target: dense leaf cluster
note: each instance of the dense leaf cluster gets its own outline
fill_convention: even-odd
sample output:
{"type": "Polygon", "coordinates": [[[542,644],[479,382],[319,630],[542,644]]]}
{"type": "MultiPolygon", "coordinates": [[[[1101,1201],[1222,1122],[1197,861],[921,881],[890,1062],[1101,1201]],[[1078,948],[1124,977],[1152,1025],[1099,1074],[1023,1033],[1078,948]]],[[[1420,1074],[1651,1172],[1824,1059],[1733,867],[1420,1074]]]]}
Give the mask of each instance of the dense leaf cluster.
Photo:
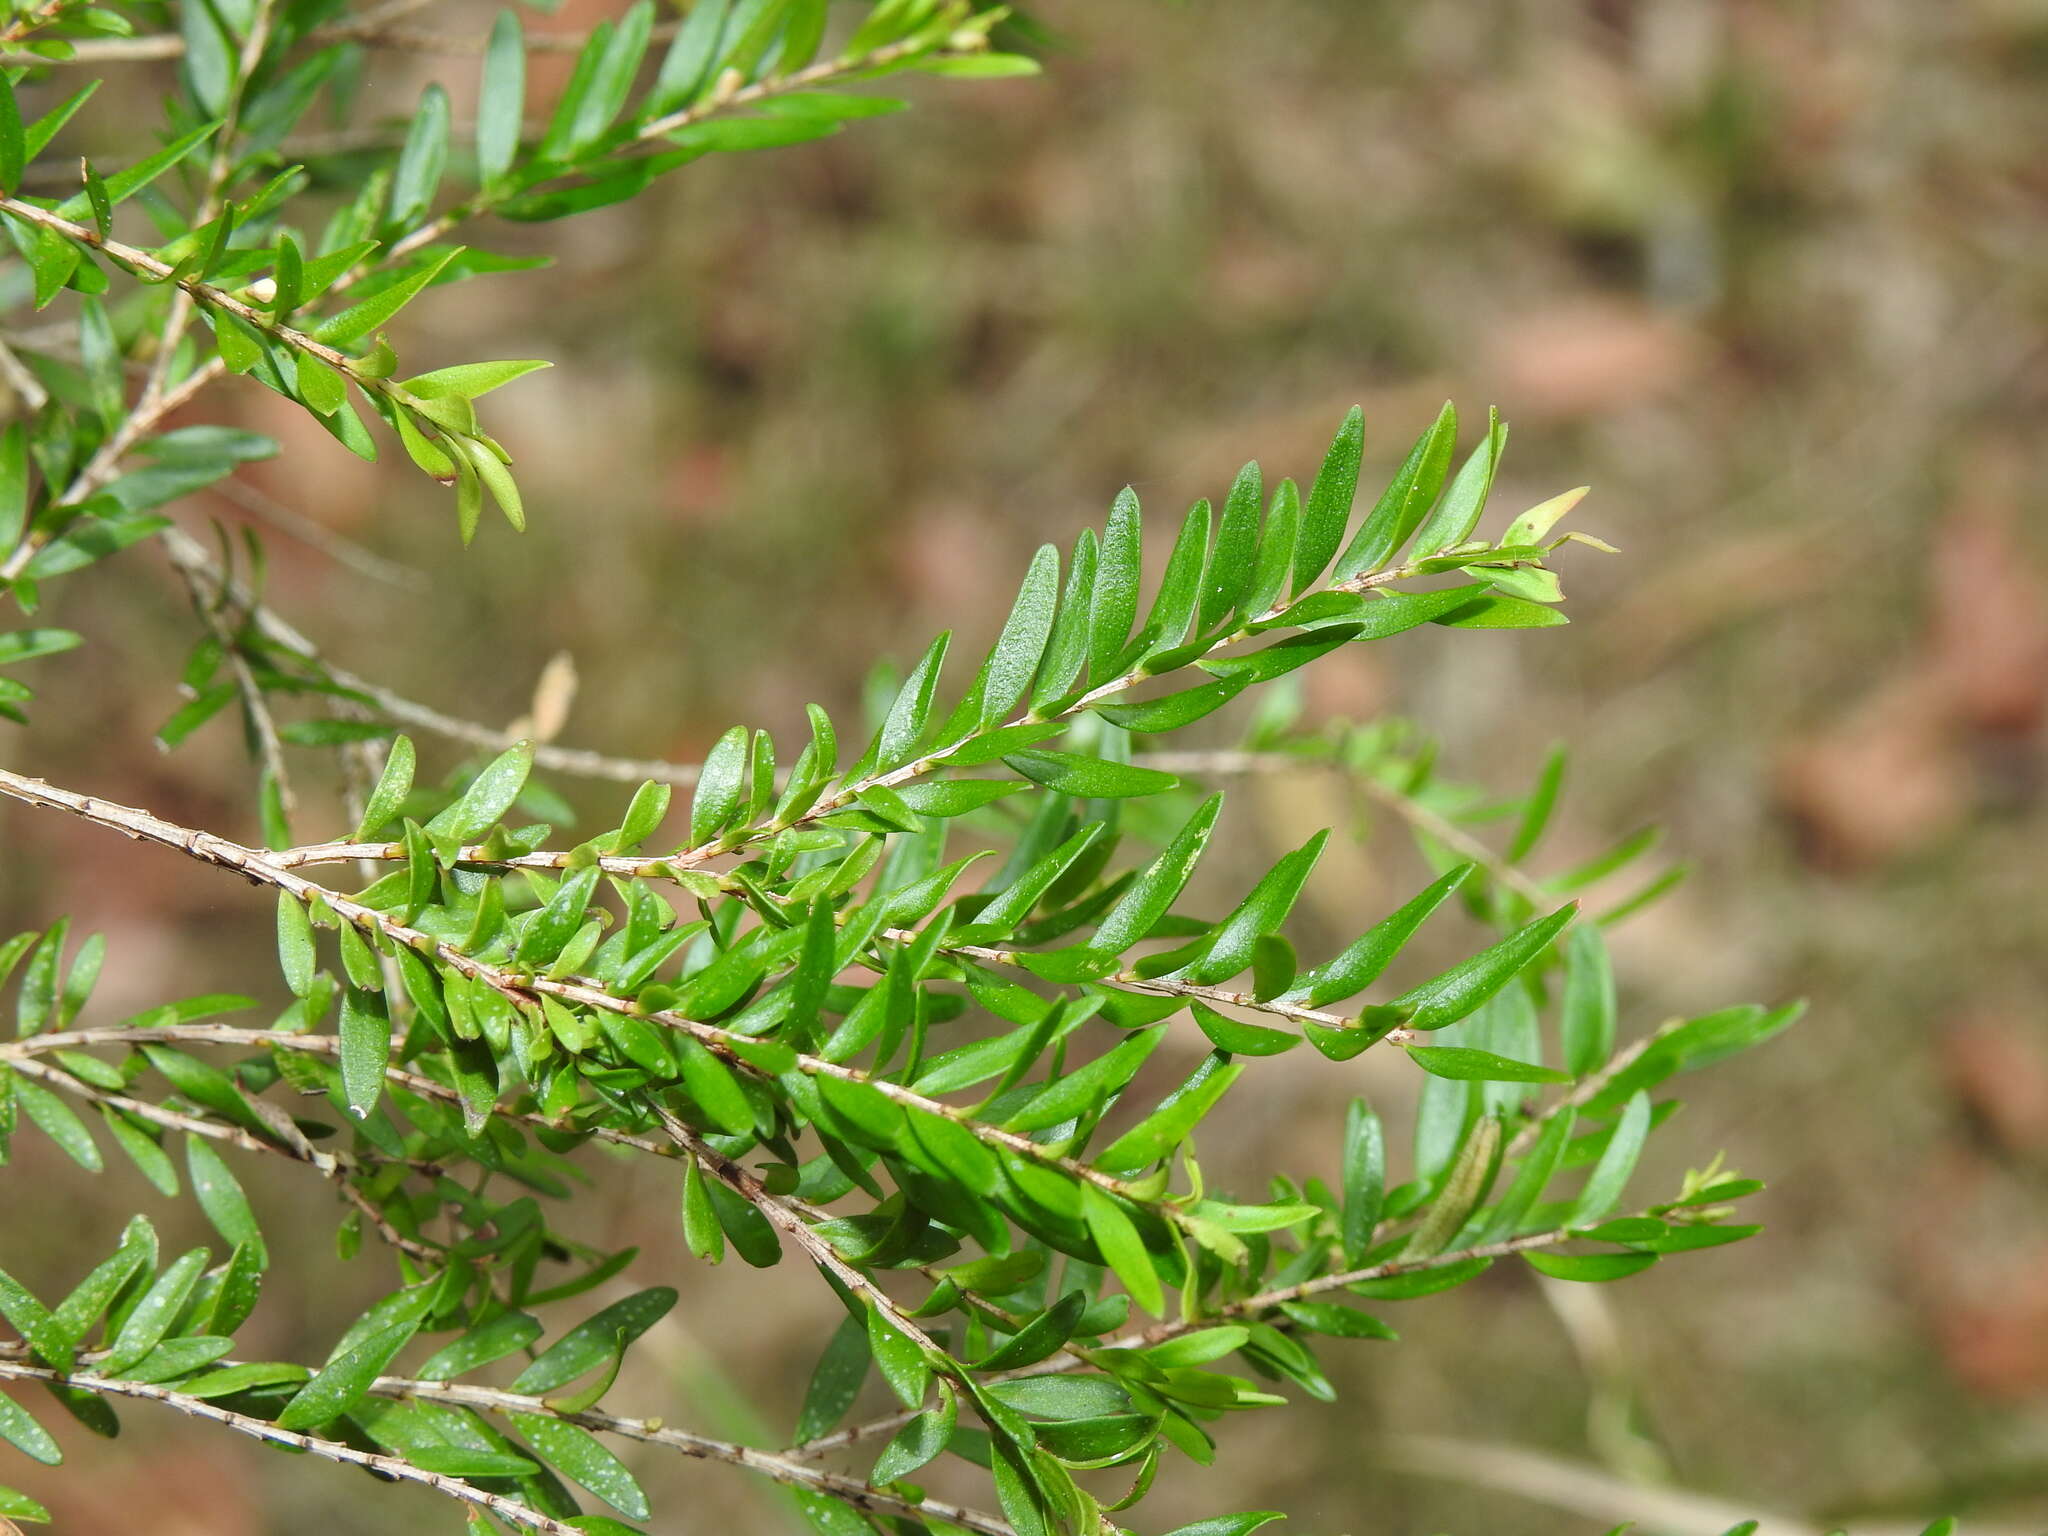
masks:
{"type": "MultiPolygon", "coordinates": [[[[236,706],[251,745],[265,848],[3,771],[0,793],[177,850],[273,889],[286,1009],[266,1024],[236,1021],[252,998],[206,995],[109,1022],[89,1013],[105,947],[56,923],[0,946],[17,1028],[0,1049],[0,1147],[35,1132],[92,1172],[111,1143],[168,1199],[190,1193],[221,1245],[167,1255],[144,1214],[69,1290],[34,1280],[34,1243],[11,1239],[0,1283],[0,1382],[33,1382],[96,1434],[138,1400],[450,1495],[483,1527],[616,1533],[655,1513],[619,1446],[669,1447],[770,1475],[819,1532],[1114,1533],[1163,1468],[1208,1461],[1231,1414],[1331,1393],[1324,1342],[1394,1338],[1380,1308],[1464,1284],[1505,1261],[1566,1281],[1609,1281],[1754,1232],[1731,1207],[1760,1186],[1713,1163],[1654,1194],[1630,1193],[1643,1146],[1671,1114],[1670,1079],[1771,1038],[1797,1011],[1742,1007],[1625,1031],[1602,931],[1669,887],[1661,875],[1595,918],[1569,899],[1650,852],[1648,834],[1547,879],[1528,872],[1558,800],[1563,758],[1505,803],[1438,776],[1434,748],[1405,727],[1300,728],[1291,673],[1409,633],[1562,625],[1556,557],[1576,491],[1484,528],[1507,431],[1495,416],[1462,460],[1448,405],[1362,510],[1363,419],[1353,411],[1305,489],[1251,465],[1171,529],[1161,577],[1143,581],[1144,517],[1130,490],[1070,550],[1040,549],[991,648],[962,677],[942,635],[853,729],[815,706],[796,740],[735,726],[699,765],[658,764],[602,833],[570,839],[537,769],[614,771],[591,755],[519,741],[429,782],[403,723],[481,742],[491,736],[335,668],[260,600],[260,549],[217,559],[159,510],[277,447],[249,432],[162,422],[223,373],[288,396],[357,453],[378,452],[364,406],[428,474],[453,484],[465,541],[487,496],[519,527],[523,501],[474,401],[542,364],[482,361],[401,378],[391,331],[434,288],[524,265],[450,238],[481,215],[546,221],[620,200],[702,154],[802,142],[903,103],[833,88],[904,70],[973,77],[1031,68],[990,43],[1014,19],[968,0],[879,0],[848,33],[822,0],[700,0],[667,26],[644,0],[589,37],[551,108],[527,101],[522,25],[508,12],[482,41],[475,127],[460,137],[438,84],[384,153],[325,161],[294,142],[314,104],[355,110],[368,58],[406,32],[323,0],[218,0],[116,11],[49,4],[16,17],[0,87],[0,217],[18,253],[0,293],[65,317],[47,344],[7,354],[26,416],[0,434],[0,582],[26,614],[50,582],[154,535],[191,587],[201,626],[166,747],[236,706]],[[810,1264],[844,1306],[785,1447],[738,1447],[610,1404],[622,1360],[691,1283],[574,1236],[589,1142],[674,1163],[678,1221],[697,1260],[810,1264]],[[1329,833],[1318,834],[1232,897],[1202,868],[1231,776],[1323,768],[1411,824],[1438,877],[1345,943],[1305,961],[1287,934],[1329,833]],[[236,1340],[276,1262],[237,1169],[259,1156],[303,1164],[342,1202],[341,1259],[367,1246],[395,1283],[317,1362],[252,1359],[236,1340]],[[1393,1149],[1375,1110],[1354,1096],[1321,1176],[1209,1176],[1196,1149],[1260,1059],[1306,1048],[1351,1083],[1367,1049],[1405,1054],[1417,1089],[1412,1149],[1393,1149]],[[58,71],[138,43],[179,59],[158,148],[49,193],[42,159],[92,87],[28,113],[58,71]],[[287,750],[338,751],[360,779],[346,838],[296,844],[287,750]],[[1260,702],[1231,750],[1172,749],[1166,739],[1250,693],[1260,702]],[[1479,926],[1463,960],[1424,975],[1404,952],[1460,912],[1479,926]],[[896,1406],[854,1419],[871,1378],[896,1406]]],[[[0,1437],[46,1463],[61,1451],[36,1409],[0,1394],[0,1437]]],[[[70,631],[29,627],[0,638],[0,663],[24,662],[81,643],[70,631]]],[[[1233,1536],[1278,1517],[1254,1511],[1184,1528],[1233,1536]]],[[[44,1518],[27,1496],[0,1489],[0,1515],[44,1518]]],[[[29,690],[7,679],[0,706],[18,721],[29,690]]]]}

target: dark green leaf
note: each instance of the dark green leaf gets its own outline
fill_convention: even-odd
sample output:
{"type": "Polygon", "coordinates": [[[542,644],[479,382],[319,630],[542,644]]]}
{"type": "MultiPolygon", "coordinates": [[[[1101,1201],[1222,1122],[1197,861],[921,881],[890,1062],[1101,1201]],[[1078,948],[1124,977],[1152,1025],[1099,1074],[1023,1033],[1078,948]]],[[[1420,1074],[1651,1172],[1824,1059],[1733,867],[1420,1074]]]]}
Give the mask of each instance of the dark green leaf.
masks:
{"type": "Polygon", "coordinates": [[[339,1351],[294,1395],[274,1421],[281,1430],[308,1431],[337,1418],[366,1397],[372,1384],[410,1340],[419,1325],[416,1319],[371,1332],[350,1347],[339,1351]]]}
{"type": "Polygon", "coordinates": [[[1359,478],[1363,440],[1362,410],[1354,405],[1343,422],[1310,489],[1294,550],[1292,590],[1297,595],[1319,578],[1343,540],[1359,478]]]}

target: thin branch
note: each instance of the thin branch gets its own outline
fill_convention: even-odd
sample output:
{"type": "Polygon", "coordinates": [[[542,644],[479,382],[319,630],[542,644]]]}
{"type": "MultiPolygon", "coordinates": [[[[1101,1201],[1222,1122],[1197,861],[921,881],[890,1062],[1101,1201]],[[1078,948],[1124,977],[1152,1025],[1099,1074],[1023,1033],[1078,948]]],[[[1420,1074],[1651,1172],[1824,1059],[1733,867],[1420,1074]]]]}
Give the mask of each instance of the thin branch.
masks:
{"type": "Polygon", "coordinates": [[[430,592],[431,579],[425,572],[377,553],[289,506],[235,475],[214,484],[210,489],[285,534],[331,558],[344,567],[366,577],[412,593],[430,592]]]}
{"type": "Polygon", "coordinates": [[[450,1403],[494,1412],[542,1414],[586,1429],[673,1449],[687,1456],[736,1465],[792,1487],[816,1493],[870,1513],[942,1521],[988,1536],[1015,1536],[1014,1528],[996,1515],[935,1499],[911,1500],[872,1487],[858,1480],[805,1466],[783,1456],[665,1426],[660,1420],[628,1418],[592,1409],[569,1414],[549,1407],[545,1400],[485,1387],[387,1377],[375,1381],[371,1393],[384,1397],[450,1403]]]}
{"type": "Polygon", "coordinates": [[[260,767],[276,786],[280,811],[287,830],[298,808],[276,721],[234,627],[225,621],[218,606],[191,573],[180,567],[195,612],[217,643],[234,680],[248,730],[255,743],[260,767]]]}
{"type": "Polygon", "coordinates": [[[485,1511],[508,1524],[552,1536],[581,1536],[577,1527],[537,1511],[511,1497],[482,1489],[457,1478],[421,1469],[401,1459],[283,1429],[266,1420],[243,1414],[164,1386],[71,1373],[0,1359],[0,1380],[32,1380],[79,1389],[104,1396],[119,1396],[157,1403],[196,1418],[205,1419],[255,1439],[300,1450],[331,1461],[362,1467],[395,1480],[417,1483],[485,1511]]]}

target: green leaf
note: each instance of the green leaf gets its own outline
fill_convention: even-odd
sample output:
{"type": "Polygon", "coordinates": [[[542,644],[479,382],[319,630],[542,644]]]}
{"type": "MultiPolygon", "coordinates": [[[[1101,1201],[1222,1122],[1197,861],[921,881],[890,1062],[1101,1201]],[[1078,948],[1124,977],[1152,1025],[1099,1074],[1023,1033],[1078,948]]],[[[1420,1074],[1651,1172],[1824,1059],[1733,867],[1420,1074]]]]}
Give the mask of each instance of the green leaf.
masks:
{"type": "Polygon", "coordinates": [[[343,345],[357,342],[390,321],[462,252],[458,246],[427,262],[375,294],[362,300],[321,323],[314,332],[315,339],[330,345],[343,345]]]}
{"type": "Polygon", "coordinates": [[[159,1274],[122,1321],[105,1357],[95,1366],[100,1374],[115,1378],[149,1354],[164,1339],[184,1309],[210,1257],[205,1248],[195,1248],[182,1255],[159,1274]]]}
{"type": "Polygon", "coordinates": [[[645,1494],[623,1463],[583,1428],[547,1415],[512,1412],[510,1420],[544,1461],[565,1477],[632,1518],[646,1518],[652,1513],[645,1494]]]}
{"type": "Polygon", "coordinates": [[[1596,925],[1582,924],[1573,929],[1565,944],[1565,976],[1560,1027],[1566,1068],[1575,1077],[1584,1077],[1602,1067],[1613,1054],[1617,1014],[1614,975],[1604,939],[1596,925]]]}
{"type": "Polygon", "coordinates": [[[1397,1338],[1396,1333],[1380,1320],[1356,1309],[1333,1303],[1288,1302],[1281,1305],[1283,1313],[1297,1323],[1315,1332],[1335,1337],[1389,1340],[1397,1338]]]}
{"type": "Polygon", "coordinates": [[[1532,1250],[1521,1254],[1531,1267],[1554,1279],[1577,1282],[1598,1283],[1623,1279],[1641,1272],[1657,1262],[1659,1255],[1647,1252],[1563,1254],[1532,1250]]]}
{"type": "Polygon", "coordinates": [[[1123,798],[1153,795],[1178,787],[1179,781],[1174,775],[1129,764],[1048,749],[1032,749],[1007,755],[1003,761],[1019,774],[1045,788],[1081,799],[1123,798]]]}
{"type": "Polygon", "coordinates": [[[1202,1520],[1178,1528],[1165,1536],[1245,1536],[1276,1520],[1288,1518],[1278,1511],[1252,1511],[1202,1520]]]}
{"type": "Polygon", "coordinates": [[[1520,629],[1564,626],[1571,621],[1562,613],[1539,603],[1500,593],[1490,593],[1479,597],[1453,612],[1431,621],[1447,627],[1479,629],[1520,629]]]}
{"type": "Polygon", "coordinates": [[[277,937],[280,967],[289,988],[294,996],[304,998],[311,988],[318,961],[313,932],[305,909],[296,896],[281,891],[278,899],[277,920],[277,937]]]}
{"type": "Polygon", "coordinates": [[[1409,455],[1336,564],[1332,577],[1339,582],[1382,567],[1401,549],[1436,500],[1451,459],[1457,431],[1456,409],[1447,402],[1430,428],[1417,440],[1409,455]]]}
{"type": "Polygon", "coordinates": [[[907,1335],[871,1301],[867,1309],[867,1332],[876,1369],[905,1407],[916,1408],[921,1406],[931,1378],[931,1369],[920,1346],[907,1335]]]}
{"type": "Polygon", "coordinates": [[[526,51],[519,18],[510,10],[501,11],[492,27],[486,50],[477,110],[476,147],[479,180],[488,187],[502,180],[517,155],[524,113],[526,51]]]}
{"type": "Polygon", "coordinates": [[[1570,904],[1530,923],[1488,949],[1456,965],[1393,1001],[1392,1006],[1408,1011],[1412,1028],[1433,1030],[1467,1017],[1502,989],[1516,975],[1535,961],[1576,914],[1576,904],[1570,904]]]}
{"type": "Polygon", "coordinates": [[[1213,829],[1222,801],[1221,794],[1208,797],[1182,826],[1165,849],[1132,884],[1098,926],[1091,947],[1117,955],[1147,935],[1159,920],[1167,914],[1187,883],[1213,829]]]}
{"type": "Polygon", "coordinates": [[[419,1321],[414,1319],[370,1332],[349,1348],[337,1352],[287,1403],[274,1421],[280,1429],[305,1432],[336,1419],[365,1398],[373,1384],[418,1330],[419,1321]]]}
{"type": "Polygon", "coordinates": [[[1073,1290],[1067,1292],[1051,1305],[1026,1321],[1018,1331],[971,1366],[974,1371],[1007,1370],[1038,1363],[1058,1352],[1071,1337],[1089,1303],[1089,1296],[1085,1291],[1073,1290]]]}
{"type": "Polygon", "coordinates": [[[750,732],[744,727],[736,725],[723,734],[705,758],[693,795],[690,819],[690,844],[699,847],[714,843],[739,806],[749,759],[750,732]]]}
{"type": "Polygon", "coordinates": [[[1607,1145],[1564,1225],[1577,1227],[1591,1225],[1603,1219],[1618,1202],[1635,1167],[1651,1126],[1651,1106],[1647,1095],[1639,1090],[1630,1097],[1607,1145]]]}
{"type": "MultiPolygon", "coordinates": [[[[56,1465],[62,1462],[62,1453],[53,1437],[12,1397],[0,1393],[0,1436],[32,1459],[46,1465],[56,1465]]],[[[17,141],[19,134],[19,116],[13,118],[17,141]]],[[[12,107],[11,93],[6,96],[7,106],[12,107]]]]}
{"type": "Polygon", "coordinates": [[[1509,434],[1496,409],[1490,410],[1487,436],[1461,469],[1443,499],[1419,529],[1408,558],[1419,560],[1470,540],[1483,512],[1509,434]]]}
{"type": "Polygon", "coordinates": [[[462,364],[428,372],[400,382],[398,386],[422,400],[462,399],[472,400],[528,374],[553,366],[547,360],[506,360],[462,364]]]}
{"type": "Polygon", "coordinates": [[[1409,1055],[1427,1071],[1438,1077],[1461,1081],[1488,1081],[1542,1083],[1567,1083],[1571,1080],[1568,1074],[1477,1048],[1456,1046],[1412,1046],[1407,1048],[1409,1055]]]}
{"type": "Polygon", "coordinates": [[[70,1372],[74,1363],[77,1338],[59,1324],[55,1316],[15,1279],[4,1271],[0,1271],[0,1314],[44,1362],[59,1372],[70,1372]]]}
{"type": "Polygon", "coordinates": [[[1093,711],[1123,730],[1141,733],[1160,733],[1175,730],[1202,718],[1231,701],[1249,684],[1244,679],[1221,679],[1135,704],[1098,704],[1093,711]]]}
{"type": "Polygon", "coordinates": [[[1515,1177],[1474,1240],[1477,1244],[1494,1242],[1519,1233],[1556,1172],[1569,1143],[1577,1112],[1568,1104],[1552,1114],[1521,1163],[1515,1177]]]}
{"type": "Polygon", "coordinates": [[[1228,1018],[1201,1002],[1190,1002],[1190,1011],[1202,1032],[1218,1050],[1232,1055],[1265,1056],[1281,1054],[1299,1045],[1303,1037],[1284,1031],[1228,1018]]]}
{"type": "Polygon", "coordinates": [[[14,1093],[23,1113],[69,1157],[87,1171],[96,1173],[102,1170],[103,1162],[97,1146],[83,1123],[68,1105],[47,1089],[23,1079],[14,1082],[14,1093]]]}
{"type": "Polygon", "coordinates": [[[1555,805],[1566,762],[1566,753],[1562,747],[1552,747],[1537,783],[1527,800],[1514,838],[1507,851],[1506,857],[1509,863],[1520,863],[1533,851],[1543,834],[1555,805]]]}
{"type": "Polygon", "coordinates": [[[953,1436],[957,1423],[958,1406],[954,1392],[942,1386],[942,1400],[938,1406],[912,1418],[886,1445],[869,1475],[870,1485],[880,1486],[911,1474],[943,1453],[953,1436]]]}
{"type": "Polygon", "coordinates": [[[1226,1063],[1214,1054],[1203,1061],[1192,1075],[1151,1113],[1094,1159],[1097,1166],[1111,1173],[1130,1173],[1171,1157],[1244,1071],[1243,1063],[1226,1063]]]}
{"type": "Polygon", "coordinates": [[[1357,994],[1376,980],[1425,920],[1469,878],[1476,866],[1467,864],[1452,869],[1367,932],[1330,962],[1307,973],[1296,988],[1285,995],[1285,1000],[1316,1008],[1357,994]]]}
{"type": "Polygon", "coordinates": [[[445,1346],[419,1365],[417,1374],[423,1380],[448,1381],[522,1350],[540,1336],[543,1330],[538,1320],[523,1312],[507,1312],[445,1346]]]}
{"type": "Polygon", "coordinates": [[[1252,964],[1258,939],[1277,932],[1296,903],[1327,839],[1328,832],[1319,832],[1300,848],[1281,858],[1218,928],[1199,957],[1172,975],[1196,984],[1210,985],[1226,981],[1252,964]]]}
{"type": "Polygon", "coordinates": [[[339,1029],[341,1071],[348,1108],[360,1121],[368,1118],[383,1090],[385,1072],[390,1060],[392,1028],[384,999],[379,993],[348,985],[344,990],[339,1029]]]}
{"type": "Polygon", "coordinates": [[[1030,697],[1032,714],[1043,715],[1064,698],[1087,656],[1091,602],[1098,562],[1097,540],[1092,530],[1084,530],[1077,541],[1055,620],[1030,697]]]}
{"type": "Polygon", "coordinates": [[[1402,1261],[1433,1258],[1446,1248],[1484,1198],[1496,1172],[1501,1138],[1501,1121],[1492,1114],[1483,1115],[1466,1136],[1443,1180],[1440,1192],[1400,1252],[1402,1261]]]}
{"type": "Polygon", "coordinates": [[[865,1321],[849,1317],[841,1320],[814,1369],[795,1430],[796,1443],[803,1443],[829,1433],[853,1406],[867,1374],[871,1353],[865,1321]]]}
{"type": "Polygon", "coordinates": [[[1136,614],[1139,597],[1142,529],[1138,500],[1134,491],[1127,486],[1116,498],[1102,540],[1092,593],[1089,626],[1087,681],[1092,688],[1109,680],[1115,673],[1136,614]]]}
{"type": "Polygon", "coordinates": [[[13,1488],[0,1486],[0,1515],[19,1521],[46,1523],[52,1518],[48,1509],[36,1500],[13,1488]]]}
{"type": "Polygon", "coordinates": [[[1030,689],[1051,634],[1058,605],[1059,556],[1056,547],[1044,544],[1034,555],[1019,594],[989,657],[977,731],[986,731],[1000,724],[1030,689]]]}
{"type": "Polygon", "coordinates": [[[1111,1197],[1092,1183],[1081,1184],[1082,1214],[1087,1227],[1106,1264],[1116,1273],[1137,1306],[1156,1316],[1164,1311],[1164,1298],[1160,1278],[1131,1219],[1111,1197]]]}
{"type": "Polygon", "coordinates": [[[0,74],[0,189],[11,195],[19,191],[27,157],[22,120],[11,81],[0,74]]]}
{"type": "Polygon", "coordinates": [[[1359,1266],[1372,1245],[1384,1206],[1385,1168],[1384,1134],[1378,1118],[1362,1099],[1353,1099],[1347,1111],[1343,1151],[1341,1239],[1347,1265],[1359,1266]]]}
{"type": "Polygon", "coordinates": [[[412,787],[416,764],[416,750],[411,739],[401,734],[392,739],[378,780],[365,805],[362,818],[352,834],[356,841],[367,841],[386,828],[397,815],[412,787]]]}
{"type": "Polygon", "coordinates": [[[1335,554],[1348,524],[1360,472],[1363,440],[1362,410],[1355,405],[1345,418],[1310,489],[1294,549],[1292,591],[1297,595],[1315,582],[1335,554]]]}
{"type": "Polygon", "coordinates": [[[512,1391],[536,1395],[551,1392],[579,1376],[607,1362],[613,1354],[637,1339],[671,1310],[679,1297],[673,1288],[655,1287],[639,1291],[606,1308],[567,1332],[523,1370],[512,1382],[512,1391]]]}
{"type": "Polygon", "coordinates": [[[254,1214],[240,1182],[205,1138],[188,1134],[186,1138],[187,1167],[196,1201],[214,1229],[234,1247],[248,1249],[258,1272],[267,1268],[267,1254],[254,1214]]]}
{"type": "Polygon", "coordinates": [[[937,637],[898,691],[880,730],[876,752],[876,768],[883,773],[892,770],[912,760],[928,723],[940,671],[950,643],[950,633],[937,637]]]}
{"type": "Polygon", "coordinates": [[[718,1057],[697,1041],[685,1035],[676,1037],[675,1044],[681,1056],[681,1074],[686,1091],[718,1129],[730,1135],[747,1135],[754,1129],[754,1118],[750,1103],[730,1069],[718,1057]]]}
{"type": "Polygon", "coordinates": [[[406,230],[420,222],[429,210],[445,169],[449,144],[450,106],[448,94],[440,85],[430,83],[423,91],[392,177],[389,220],[391,226],[406,230]]]}
{"type": "Polygon", "coordinates": [[[476,842],[509,810],[524,788],[532,766],[533,746],[523,741],[502,753],[477,776],[462,796],[425,825],[428,836],[452,840],[464,846],[476,842]]]}

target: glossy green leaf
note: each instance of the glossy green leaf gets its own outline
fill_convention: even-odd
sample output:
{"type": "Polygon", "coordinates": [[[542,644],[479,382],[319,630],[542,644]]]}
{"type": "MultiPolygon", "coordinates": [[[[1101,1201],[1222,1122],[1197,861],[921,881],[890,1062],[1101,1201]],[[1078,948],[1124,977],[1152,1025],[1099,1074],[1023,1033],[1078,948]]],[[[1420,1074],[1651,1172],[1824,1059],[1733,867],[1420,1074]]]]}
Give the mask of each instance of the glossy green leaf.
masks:
{"type": "Polygon", "coordinates": [[[1155,1316],[1164,1310],[1162,1283],[1130,1218],[1112,1198],[1093,1184],[1081,1185],[1082,1214],[1090,1235],[1108,1265],[1127,1289],[1136,1305],[1155,1316]]]}
{"type": "Polygon", "coordinates": [[[418,1330],[416,1319],[373,1331],[346,1349],[340,1350],[295,1394],[274,1421],[280,1429],[306,1431],[336,1419],[368,1395],[371,1386],[418,1330]]]}
{"type": "Polygon", "coordinates": [[[1292,591],[1298,594],[1315,582],[1336,553],[1346,531],[1359,478],[1363,445],[1363,410],[1354,406],[1346,417],[1323,462],[1306,501],[1293,555],[1292,591]]]}

